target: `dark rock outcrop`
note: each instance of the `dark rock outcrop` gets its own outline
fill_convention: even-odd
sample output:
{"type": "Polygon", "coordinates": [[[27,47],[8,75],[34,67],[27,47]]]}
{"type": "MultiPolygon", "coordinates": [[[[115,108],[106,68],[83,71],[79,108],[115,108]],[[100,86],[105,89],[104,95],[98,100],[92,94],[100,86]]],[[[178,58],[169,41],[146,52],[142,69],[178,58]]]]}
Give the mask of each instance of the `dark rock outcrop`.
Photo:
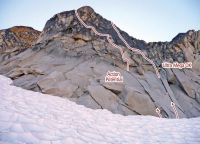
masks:
{"type": "Polygon", "coordinates": [[[8,29],[0,30],[0,52],[1,56],[0,57],[1,61],[3,61],[6,59],[18,54],[28,48],[32,47],[38,38],[40,34],[40,32],[30,27],[20,26],[16,26],[8,29]]]}
{"type": "Polygon", "coordinates": [[[31,47],[36,41],[38,38],[40,34],[40,32],[30,27],[20,26],[16,26],[11,28],[3,30],[0,30],[0,48],[1,52],[5,52],[5,51],[22,49],[31,47]]]}

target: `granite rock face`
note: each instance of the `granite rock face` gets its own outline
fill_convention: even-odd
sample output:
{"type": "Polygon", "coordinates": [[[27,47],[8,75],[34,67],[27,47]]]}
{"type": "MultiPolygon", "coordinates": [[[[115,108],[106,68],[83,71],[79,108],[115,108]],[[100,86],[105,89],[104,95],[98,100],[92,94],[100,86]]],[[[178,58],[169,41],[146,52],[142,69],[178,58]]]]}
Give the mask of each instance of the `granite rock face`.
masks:
{"type": "MultiPolygon", "coordinates": [[[[200,55],[200,31],[189,31],[185,33],[177,35],[171,42],[157,42],[147,43],[144,41],[136,39],[130,36],[125,32],[118,29],[120,33],[131,47],[137,48],[144,52],[146,56],[153,60],[159,70],[162,79],[158,79],[152,66],[142,56],[130,51],[120,39],[109,21],[105,19],[94,11],[91,7],[86,6],[79,9],[77,11],[83,21],[88,25],[95,27],[98,32],[110,34],[114,43],[120,46],[129,57],[131,61],[129,71],[126,70],[126,64],[123,60],[119,50],[114,48],[106,39],[106,37],[102,37],[95,34],[91,29],[87,29],[80,23],[75,14],[74,10],[60,13],[48,20],[43,30],[37,40],[35,39],[34,44],[27,49],[6,59],[1,59],[0,64],[0,73],[13,79],[13,84],[31,90],[54,95],[65,97],[77,103],[93,109],[107,109],[114,113],[126,115],[149,115],[158,116],[155,110],[159,108],[163,117],[176,118],[170,102],[176,103],[176,108],[180,118],[187,117],[195,117],[200,116],[200,55]],[[162,62],[176,62],[186,62],[190,61],[194,64],[192,69],[165,69],[160,66],[162,62]],[[108,71],[113,71],[120,72],[123,77],[123,83],[105,83],[105,77],[108,71]]],[[[6,53],[2,52],[1,57],[6,53]]]]}
{"type": "Polygon", "coordinates": [[[0,30],[0,49],[1,57],[2,59],[2,54],[4,54],[4,59],[1,60],[4,60],[5,58],[6,57],[10,57],[14,55],[19,53],[27,48],[29,48],[35,43],[38,38],[40,34],[40,32],[30,27],[20,26],[16,26],[8,29],[0,30]],[[8,55],[5,55],[6,54],[8,55]]]}

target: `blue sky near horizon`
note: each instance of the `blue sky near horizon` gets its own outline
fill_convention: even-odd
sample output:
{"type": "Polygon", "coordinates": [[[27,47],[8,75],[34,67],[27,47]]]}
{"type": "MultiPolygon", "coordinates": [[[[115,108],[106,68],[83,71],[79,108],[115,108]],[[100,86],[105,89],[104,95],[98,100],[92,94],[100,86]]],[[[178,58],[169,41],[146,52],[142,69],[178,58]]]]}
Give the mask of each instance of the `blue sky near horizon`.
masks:
{"type": "Polygon", "coordinates": [[[112,21],[121,29],[125,31],[130,35],[136,38],[144,40],[148,42],[153,41],[169,41],[179,33],[181,32],[185,32],[191,29],[200,30],[200,0],[122,0],[79,0],[37,0],[0,0],[0,29],[5,29],[14,26],[19,25],[30,26],[38,30],[42,30],[47,20],[57,13],[68,10],[77,9],[82,6],[88,5],[92,7],[94,10],[105,18],[112,21]]]}

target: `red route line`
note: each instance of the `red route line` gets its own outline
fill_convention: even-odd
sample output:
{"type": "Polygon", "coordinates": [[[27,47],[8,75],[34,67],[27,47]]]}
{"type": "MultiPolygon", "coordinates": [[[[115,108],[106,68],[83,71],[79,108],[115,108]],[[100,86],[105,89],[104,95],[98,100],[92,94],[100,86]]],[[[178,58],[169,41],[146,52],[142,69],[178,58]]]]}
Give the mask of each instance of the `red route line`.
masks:
{"type": "MultiPolygon", "coordinates": [[[[171,107],[172,107],[174,112],[176,116],[176,119],[179,119],[179,117],[178,113],[176,109],[176,106],[174,102],[171,102],[171,107]]],[[[159,108],[155,108],[157,109],[155,110],[159,117],[162,118],[162,115],[160,113],[160,109],[159,108]]]]}
{"type": "Polygon", "coordinates": [[[176,119],[179,119],[179,117],[178,113],[176,109],[175,103],[173,102],[171,102],[171,106],[173,109],[176,116],[176,119]]]}
{"type": "MultiPolygon", "coordinates": [[[[97,35],[106,37],[109,43],[114,47],[120,50],[121,55],[123,56],[123,51],[121,47],[112,42],[112,40],[111,35],[107,34],[100,33],[97,31],[96,30],[93,26],[89,26],[84,23],[86,22],[83,22],[83,21],[79,16],[77,11],[75,11],[75,14],[78,19],[83,26],[89,29],[92,29],[95,34],[97,35]]],[[[122,57],[123,60],[127,61],[129,59],[122,57]]]]}
{"type": "MultiPolygon", "coordinates": [[[[77,11],[75,9],[75,14],[78,19],[83,26],[89,29],[92,29],[96,35],[102,36],[106,37],[109,43],[114,47],[120,50],[121,55],[123,60],[127,62],[127,71],[129,71],[129,67],[130,61],[127,57],[126,58],[123,51],[122,48],[114,43],[113,43],[111,35],[107,34],[100,33],[97,31],[96,30],[93,26],[89,26],[85,24],[85,23],[79,16],[77,11]]],[[[157,77],[160,78],[160,75],[156,66],[154,62],[147,57],[145,55],[142,51],[136,48],[130,47],[130,46],[121,35],[120,33],[114,24],[113,22],[112,25],[113,28],[116,32],[121,40],[123,41],[127,48],[134,52],[135,52],[143,56],[144,59],[148,61],[152,65],[156,72],[157,77]]],[[[173,109],[177,119],[178,117],[179,119],[178,113],[176,109],[175,104],[174,102],[171,102],[171,105],[173,109]]],[[[160,116],[158,117],[162,118],[162,115],[160,113],[160,109],[158,108],[156,108],[156,113],[160,116]]]]}
{"type": "Polygon", "coordinates": [[[116,27],[114,23],[112,23],[112,25],[114,29],[117,33],[120,38],[124,43],[128,49],[132,50],[132,51],[137,53],[143,56],[143,58],[149,62],[151,65],[152,63],[152,65],[156,72],[157,77],[160,78],[160,75],[156,66],[154,62],[147,57],[145,55],[142,51],[136,48],[130,47],[130,46],[122,36],[116,27]]]}
{"type": "MultiPolygon", "coordinates": [[[[75,12],[75,14],[78,19],[83,26],[89,29],[91,29],[95,32],[94,33],[100,36],[102,36],[106,37],[109,43],[116,48],[119,49],[122,56],[122,59],[127,62],[127,71],[129,71],[129,68],[130,60],[124,56],[124,54],[122,48],[117,45],[114,43],[113,43],[111,35],[107,34],[100,33],[97,31],[96,30],[93,26],[89,26],[80,18],[78,13],[76,9],[75,12]]],[[[153,61],[146,57],[144,53],[140,50],[135,48],[130,47],[129,45],[124,39],[119,32],[114,24],[112,22],[112,25],[114,29],[117,33],[119,37],[124,43],[127,47],[128,49],[132,50],[132,51],[137,53],[143,56],[143,58],[149,62],[154,68],[156,72],[157,77],[160,78],[160,75],[156,66],[153,61]]]]}
{"type": "Polygon", "coordinates": [[[96,30],[93,26],[89,26],[84,23],[86,22],[83,22],[83,21],[79,16],[77,11],[75,11],[76,16],[80,22],[82,24],[83,24],[84,27],[88,28],[93,30],[96,35],[97,33],[97,35],[106,37],[109,43],[114,47],[118,49],[119,49],[120,52],[123,60],[127,62],[127,71],[129,71],[129,67],[130,61],[127,57],[126,58],[123,51],[122,48],[114,43],[113,43],[111,35],[107,34],[100,33],[97,31],[96,30]]]}
{"type": "Polygon", "coordinates": [[[162,117],[162,115],[160,113],[160,109],[158,108],[156,108],[156,112],[161,119],[162,117]]]}

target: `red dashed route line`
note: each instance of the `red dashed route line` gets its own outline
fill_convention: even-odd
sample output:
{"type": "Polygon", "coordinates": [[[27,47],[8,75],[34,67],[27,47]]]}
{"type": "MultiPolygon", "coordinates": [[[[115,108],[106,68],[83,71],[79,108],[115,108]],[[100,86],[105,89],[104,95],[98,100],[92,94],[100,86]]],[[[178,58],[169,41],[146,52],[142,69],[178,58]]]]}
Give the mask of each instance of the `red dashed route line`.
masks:
{"type": "Polygon", "coordinates": [[[154,62],[145,56],[145,54],[140,50],[139,49],[130,47],[130,46],[122,36],[114,24],[113,22],[112,25],[114,29],[117,33],[120,39],[123,41],[127,48],[134,52],[135,52],[143,56],[143,58],[149,62],[151,65],[152,63],[152,65],[156,72],[157,77],[160,78],[160,75],[156,66],[154,62]]]}
{"type": "MultiPolygon", "coordinates": [[[[94,33],[100,36],[102,36],[106,37],[109,43],[114,47],[120,50],[121,56],[122,54],[122,59],[127,62],[127,71],[129,71],[129,66],[130,62],[129,58],[128,58],[125,56],[123,51],[122,48],[114,43],[113,43],[111,35],[107,34],[100,33],[97,31],[96,30],[93,26],[88,26],[80,17],[77,11],[75,11],[75,14],[78,19],[83,26],[89,29],[91,29],[95,32],[94,33]]],[[[146,57],[144,53],[140,50],[135,48],[130,47],[130,46],[121,35],[114,24],[112,22],[112,25],[114,29],[118,35],[119,37],[124,43],[127,47],[129,49],[132,51],[137,53],[143,56],[143,58],[149,62],[154,68],[156,72],[157,77],[160,78],[160,75],[156,66],[153,61],[146,57]]]]}
{"type": "MultiPolygon", "coordinates": [[[[88,26],[79,16],[78,12],[76,11],[75,10],[75,14],[79,21],[85,28],[92,29],[95,34],[97,35],[106,37],[108,41],[111,45],[119,50],[121,54],[123,61],[126,61],[127,63],[127,71],[129,71],[129,69],[130,59],[125,56],[123,51],[122,48],[114,43],[113,44],[113,40],[111,36],[112,35],[100,33],[97,31],[96,30],[93,26],[88,26]]],[[[124,43],[128,49],[139,54],[143,56],[144,59],[148,61],[152,65],[156,72],[157,77],[160,78],[160,75],[156,66],[154,62],[147,57],[145,55],[142,51],[136,48],[130,47],[130,46],[122,36],[119,31],[114,24],[113,22],[112,25],[112,26],[114,30],[115,30],[119,37],[124,43]]],[[[179,119],[179,116],[175,106],[175,103],[173,102],[171,102],[171,106],[173,109],[177,119],[178,117],[179,119]]],[[[160,113],[160,109],[158,108],[156,108],[156,113],[160,116],[158,117],[162,118],[162,115],[160,113]]]]}
{"type": "MultiPolygon", "coordinates": [[[[179,115],[176,109],[176,106],[174,102],[171,102],[171,106],[173,109],[175,116],[176,114],[176,119],[179,119],[179,115]]],[[[160,112],[160,109],[159,108],[155,108],[157,109],[155,110],[159,117],[162,118],[162,116],[160,112]]]]}
{"type": "Polygon", "coordinates": [[[161,119],[162,117],[162,115],[160,113],[160,109],[158,108],[156,108],[156,112],[161,119]]]}
{"type": "Polygon", "coordinates": [[[176,107],[174,102],[171,102],[171,107],[172,107],[174,112],[176,116],[176,119],[179,119],[179,117],[178,113],[176,109],[176,107]]]}
{"type": "Polygon", "coordinates": [[[114,47],[120,50],[121,56],[122,54],[122,59],[126,61],[128,61],[128,59],[127,58],[123,58],[123,52],[122,48],[114,43],[113,42],[111,36],[108,34],[104,34],[100,33],[97,31],[96,30],[93,26],[89,26],[84,23],[86,22],[83,22],[83,21],[79,16],[77,11],[75,11],[76,16],[80,22],[83,26],[89,29],[92,29],[96,35],[102,36],[107,38],[108,42],[114,47]]]}

